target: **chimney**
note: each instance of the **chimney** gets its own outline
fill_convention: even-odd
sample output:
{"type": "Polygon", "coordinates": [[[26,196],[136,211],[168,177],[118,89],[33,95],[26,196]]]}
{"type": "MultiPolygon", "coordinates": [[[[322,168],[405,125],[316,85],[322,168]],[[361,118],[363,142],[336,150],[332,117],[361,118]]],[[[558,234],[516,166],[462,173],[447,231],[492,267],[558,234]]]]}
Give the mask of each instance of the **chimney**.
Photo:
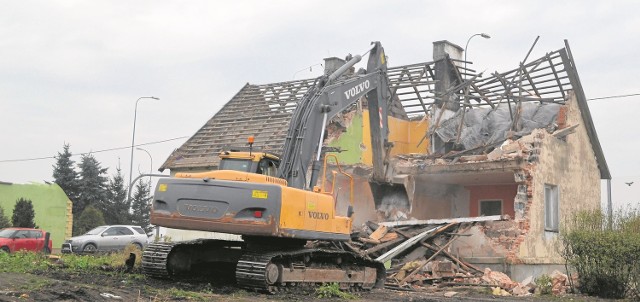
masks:
{"type": "Polygon", "coordinates": [[[462,58],[463,50],[461,47],[446,40],[433,42],[433,58],[435,62],[435,78],[436,82],[435,87],[435,94],[442,99],[436,99],[435,103],[439,109],[442,105],[442,101],[446,103],[444,108],[455,112],[459,109],[459,105],[457,101],[457,96],[453,93],[444,95],[448,90],[458,84],[458,80],[455,73],[454,67],[446,58],[456,59],[460,60],[462,58]]]}
{"type": "Polygon", "coordinates": [[[336,71],[339,68],[346,63],[346,61],[342,59],[335,57],[324,58],[324,75],[329,75],[336,71]]]}
{"type": "Polygon", "coordinates": [[[464,49],[457,45],[446,40],[439,41],[433,42],[433,60],[436,61],[443,58],[448,54],[450,58],[458,60],[463,60],[463,53],[464,49]]]}
{"type": "MultiPolygon", "coordinates": [[[[434,102],[435,108],[433,109],[432,122],[435,123],[436,117],[441,116],[439,110],[445,110],[441,123],[455,114],[460,108],[458,96],[455,92],[446,94],[448,90],[456,86],[459,82],[455,72],[455,66],[452,64],[461,64],[458,62],[450,62],[447,58],[462,60],[464,48],[445,40],[433,42],[433,59],[435,62],[435,78],[436,82],[434,86],[437,99],[434,102]]],[[[450,151],[453,146],[452,143],[444,143],[435,132],[431,137],[431,151],[434,153],[446,153],[450,151]]]]}

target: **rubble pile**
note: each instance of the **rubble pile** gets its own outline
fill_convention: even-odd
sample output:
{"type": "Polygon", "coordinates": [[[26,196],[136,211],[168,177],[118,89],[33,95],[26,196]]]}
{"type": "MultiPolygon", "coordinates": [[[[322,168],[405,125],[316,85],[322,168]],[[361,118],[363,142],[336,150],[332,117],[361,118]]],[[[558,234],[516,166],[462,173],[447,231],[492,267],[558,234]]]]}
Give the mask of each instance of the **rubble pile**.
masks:
{"type": "Polygon", "coordinates": [[[444,291],[449,295],[456,295],[451,289],[457,287],[485,287],[495,295],[504,296],[524,296],[531,295],[542,287],[547,288],[555,295],[564,294],[569,291],[569,279],[566,275],[556,271],[551,274],[549,283],[542,286],[537,286],[532,275],[521,282],[514,281],[504,273],[485,268],[476,267],[450,252],[450,245],[461,236],[465,236],[464,231],[480,221],[466,222],[451,221],[441,224],[412,224],[391,226],[387,223],[379,223],[368,221],[363,225],[361,230],[353,234],[352,239],[349,243],[343,243],[343,248],[378,261],[384,264],[387,270],[385,287],[398,290],[444,291]]]}
{"type": "Polygon", "coordinates": [[[466,279],[480,277],[483,271],[448,252],[448,248],[455,240],[461,229],[468,228],[473,223],[463,223],[453,222],[441,225],[411,225],[391,227],[369,221],[347,246],[351,250],[385,264],[387,271],[387,287],[396,288],[410,288],[414,286],[436,285],[446,282],[462,282],[466,279]]]}

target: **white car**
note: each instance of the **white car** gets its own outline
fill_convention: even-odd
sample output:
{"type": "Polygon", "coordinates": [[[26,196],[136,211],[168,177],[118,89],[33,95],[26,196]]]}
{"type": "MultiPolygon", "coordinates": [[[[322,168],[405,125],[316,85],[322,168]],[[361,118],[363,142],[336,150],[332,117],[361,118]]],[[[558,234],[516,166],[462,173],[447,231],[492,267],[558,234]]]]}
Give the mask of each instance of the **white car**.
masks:
{"type": "Polygon", "coordinates": [[[73,237],[65,241],[62,245],[61,253],[92,253],[98,251],[112,251],[123,250],[127,245],[132,244],[142,250],[147,246],[149,240],[145,232],[140,226],[128,225],[108,225],[94,228],[83,235],[73,237]]]}

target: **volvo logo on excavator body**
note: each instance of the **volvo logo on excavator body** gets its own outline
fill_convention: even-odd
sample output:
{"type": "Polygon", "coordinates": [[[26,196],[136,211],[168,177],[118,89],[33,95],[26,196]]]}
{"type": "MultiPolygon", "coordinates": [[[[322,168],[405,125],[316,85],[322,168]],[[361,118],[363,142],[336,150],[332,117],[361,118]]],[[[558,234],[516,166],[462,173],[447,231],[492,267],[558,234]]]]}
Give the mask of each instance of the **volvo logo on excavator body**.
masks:
{"type": "Polygon", "coordinates": [[[329,219],[329,214],[327,213],[321,212],[309,211],[308,213],[310,218],[314,219],[327,220],[329,219]]]}
{"type": "Polygon", "coordinates": [[[350,88],[344,92],[346,99],[348,100],[353,97],[359,94],[370,87],[370,82],[369,80],[365,80],[364,82],[358,84],[353,87],[350,88]]]}
{"type": "Polygon", "coordinates": [[[217,213],[218,211],[218,209],[214,207],[212,207],[200,205],[185,204],[185,207],[187,211],[194,212],[202,212],[217,213]]]}

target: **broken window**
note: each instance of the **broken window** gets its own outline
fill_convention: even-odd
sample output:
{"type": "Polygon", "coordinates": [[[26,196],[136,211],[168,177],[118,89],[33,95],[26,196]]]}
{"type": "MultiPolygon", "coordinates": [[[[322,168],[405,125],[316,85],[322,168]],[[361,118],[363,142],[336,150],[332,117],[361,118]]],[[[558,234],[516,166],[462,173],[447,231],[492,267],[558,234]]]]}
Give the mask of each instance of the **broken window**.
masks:
{"type": "Polygon", "coordinates": [[[558,232],[559,228],[559,198],[558,187],[554,185],[545,184],[544,188],[545,196],[545,231],[558,232]]]}
{"type": "Polygon", "coordinates": [[[480,203],[479,208],[479,216],[485,216],[502,215],[502,200],[480,200],[479,203],[480,203]]]}

